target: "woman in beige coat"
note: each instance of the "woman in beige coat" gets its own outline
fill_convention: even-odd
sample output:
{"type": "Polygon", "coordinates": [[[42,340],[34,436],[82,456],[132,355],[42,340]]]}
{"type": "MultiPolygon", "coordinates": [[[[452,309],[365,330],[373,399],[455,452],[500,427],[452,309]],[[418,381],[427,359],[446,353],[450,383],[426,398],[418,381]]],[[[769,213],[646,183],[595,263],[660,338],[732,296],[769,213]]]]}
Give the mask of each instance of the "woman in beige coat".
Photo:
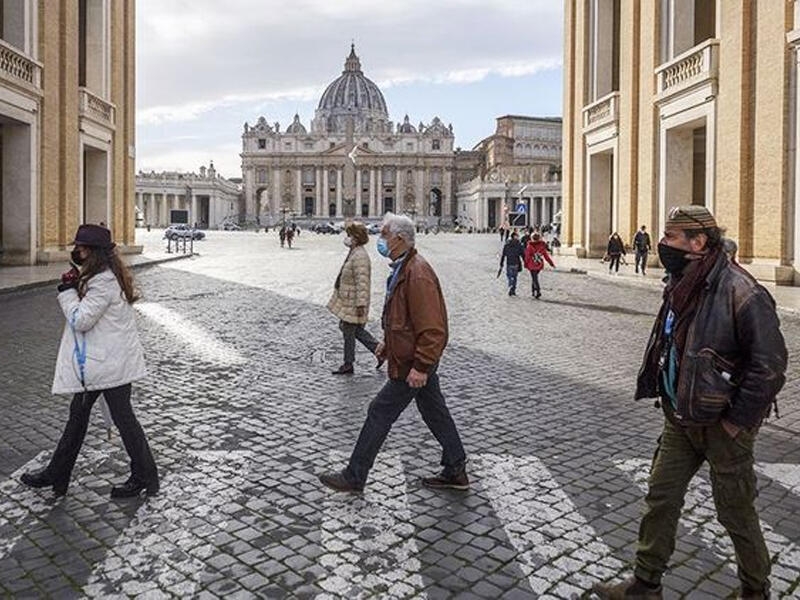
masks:
{"type": "MultiPolygon", "coordinates": [[[[333,371],[334,375],[352,374],[355,357],[355,343],[356,339],[374,354],[378,345],[377,340],[363,327],[368,320],[371,289],[371,262],[365,245],[368,241],[368,231],[362,223],[354,222],[344,230],[347,236],[343,243],[350,249],[336,280],[333,294],[328,304],[329,310],[340,319],[339,325],[344,337],[344,362],[338,369],[333,371]]],[[[379,359],[378,368],[384,362],[379,359]]]]}

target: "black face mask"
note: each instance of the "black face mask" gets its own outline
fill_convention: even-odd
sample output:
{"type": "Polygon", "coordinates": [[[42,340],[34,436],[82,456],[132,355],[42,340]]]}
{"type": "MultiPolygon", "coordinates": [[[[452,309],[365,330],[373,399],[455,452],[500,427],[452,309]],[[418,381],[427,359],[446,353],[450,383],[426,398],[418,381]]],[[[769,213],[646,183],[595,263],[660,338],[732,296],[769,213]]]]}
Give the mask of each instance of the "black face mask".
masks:
{"type": "Polygon", "coordinates": [[[664,243],[658,243],[658,255],[661,262],[669,273],[674,274],[680,274],[688,264],[690,260],[685,256],[689,253],[686,250],[675,248],[664,243]]]}
{"type": "Polygon", "coordinates": [[[81,256],[79,250],[75,249],[74,248],[71,252],[71,259],[70,259],[72,263],[79,266],[83,264],[84,260],[81,256]]]}

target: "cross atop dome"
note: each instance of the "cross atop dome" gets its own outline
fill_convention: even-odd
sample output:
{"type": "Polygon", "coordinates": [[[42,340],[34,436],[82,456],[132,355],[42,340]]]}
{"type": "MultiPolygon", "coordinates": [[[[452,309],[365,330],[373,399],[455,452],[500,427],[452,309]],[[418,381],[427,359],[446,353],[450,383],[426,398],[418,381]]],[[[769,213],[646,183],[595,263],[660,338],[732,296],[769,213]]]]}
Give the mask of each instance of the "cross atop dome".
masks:
{"type": "Polygon", "coordinates": [[[354,41],[351,45],[351,52],[345,62],[345,67],[344,72],[361,72],[361,64],[359,59],[355,52],[354,41]]]}

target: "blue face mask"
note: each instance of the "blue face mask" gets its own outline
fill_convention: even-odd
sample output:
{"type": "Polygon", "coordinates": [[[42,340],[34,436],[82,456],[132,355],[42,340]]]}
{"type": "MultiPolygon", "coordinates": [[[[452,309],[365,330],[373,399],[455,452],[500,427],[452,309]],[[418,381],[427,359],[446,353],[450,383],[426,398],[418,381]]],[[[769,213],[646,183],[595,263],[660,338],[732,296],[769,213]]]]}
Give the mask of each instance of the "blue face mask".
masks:
{"type": "Polygon", "coordinates": [[[377,246],[377,250],[379,254],[385,257],[389,257],[390,253],[387,240],[383,237],[379,237],[376,244],[377,246]]]}

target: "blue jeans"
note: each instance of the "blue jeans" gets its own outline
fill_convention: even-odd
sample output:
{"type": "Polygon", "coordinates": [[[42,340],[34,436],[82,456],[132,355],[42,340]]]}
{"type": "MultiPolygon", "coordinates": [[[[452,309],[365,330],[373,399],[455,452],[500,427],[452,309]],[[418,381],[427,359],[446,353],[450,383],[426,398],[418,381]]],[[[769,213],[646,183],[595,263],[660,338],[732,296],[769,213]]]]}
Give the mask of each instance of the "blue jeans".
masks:
{"type": "Polygon", "coordinates": [[[519,267],[514,265],[507,265],[506,270],[507,279],[508,283],[508,288],[510,292],[516,292],[517,279],[519,271],[519,267]]]}
{"type": "Polygon", "coordinates": [[[346,478],[353,484],[364,486],[375,459],[393,424],[412,400],[416,399],[417,408],[424,421],[442,447],[441,465],[447,470],[454,471],[464,464],[466,457],[457,429],[448,409],[440,389],[438,375],[435,370],[428,376],[426,385],[421,388],[412,388],[402,379],[389,379],[370,404],[366,420],[363,425],[345,473],[346,478]]]}

